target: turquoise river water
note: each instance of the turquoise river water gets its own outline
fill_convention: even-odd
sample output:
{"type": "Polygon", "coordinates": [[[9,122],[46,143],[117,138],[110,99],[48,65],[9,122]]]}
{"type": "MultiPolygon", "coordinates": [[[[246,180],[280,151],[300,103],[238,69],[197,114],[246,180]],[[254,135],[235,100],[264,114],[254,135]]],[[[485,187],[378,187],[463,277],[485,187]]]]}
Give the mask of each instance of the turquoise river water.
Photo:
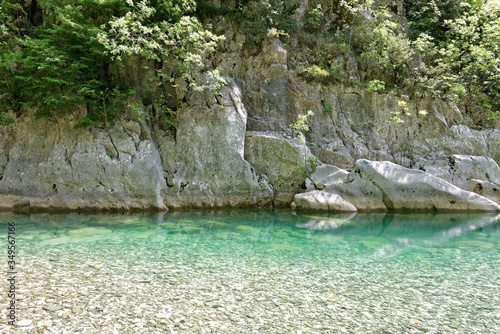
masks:
{"type": "Polygon", "coordinates": [[[157,214],[29,214],[0,213],[0,234],[2,281],[0,332],[43,333],[500,333],[500,216],[492,214],[446,213],[393,214],[387,213],[328,215],[300,213],[295,215],[288,211],[204,211],[157,214]],[[15,284],[16,326],[9,325],[7,230],[9,222],[15,222],[16,276],[15,284]]]}

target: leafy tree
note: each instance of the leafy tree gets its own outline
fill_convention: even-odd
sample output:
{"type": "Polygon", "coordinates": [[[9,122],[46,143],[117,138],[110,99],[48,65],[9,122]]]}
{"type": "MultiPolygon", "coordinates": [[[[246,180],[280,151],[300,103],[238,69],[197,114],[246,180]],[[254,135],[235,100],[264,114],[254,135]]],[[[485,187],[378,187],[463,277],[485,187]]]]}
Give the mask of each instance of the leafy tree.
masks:
{"type": "Polygon", "coordinates": [[[192,0],[125,0],[33,0],[29,3],[19,0],[3,0],[0,9],[0,90],[0,111],[13,110],[20,112],[24,108],[36,109],[39,116],[50,116],[53,112],[68,111],[77,106],[86,106],[88,113],[82,124],[93,125],[110,122],[133,87],[125,87],[117,83],[112,69],[121,68],[133,55],[162,63],[168,60],[174,68],[174,72],[185,79],[193,89],[218,88],[224,82],[216,71],[205,70],[204,55],[214,50],[221,38],[210,33],[196,18],[186,15],[196,10],[196,1],[192,0]],[[32,20],[34,4],[44,15],[40,19],[32,20]]]}
{"type": "Polygon", "coordinates": [[[359,29],[359,33],[364,35],[360,37],[367,42],[359,46],[361,50],[359,59],[364,68],[367,73],[367,78],[373,80],[379,80],[396,84],[401,84],[408,75],[408,65],[412,58],[414,52],[411,46],[411,42],[406,36],[404,27],[397,21],[392,13],[385,7],[380,7],[373,13],[373,17],[369,22],[359,29]]]}
{"type": "MultiPolygon", "coordinates": [[[[105,1],[99,3],[89,0],[68,0],[63,2],[48,0],[39,3],[46,14],[43,18],[43,26],[33,27],[29,30],[21,29],[27,22],[17,20],[17,24],[11,24],[10,30],[21,32],[15,38],[3,39],[2,50],[2,60],[0,64],[0,85],[4,94],[0,100],[2,109],[22,110],[20,108],[32,108],[37,110],[39,116],[49,116],[52,112],[68,110],[76,106],[88,106],[89,114],[96,117],[101,107],[112,97],[107,93],[113,86],[108,71],[110,60],[105,54],[105,48],[97,41],[97,34],[101,31],[97,24],[114,14],[119,14],[123,8],[117,0],[105,1]]],[[[2,12],[8,25],[14,18],[12,12],[2,12]]],[[[20,6],[14,6],[19,10],[20,6]]]]}
{"type": "MultiPolygon", "coordinates": [[[[409,22],[410,29],[408,33],[410,39],[416,39],[422,32],[434,38],[435,42],[445,41],[449,28],[446,23],[446,21],[455,19],[464,14],[470,6],[464,6],[464,0],[426,0],[422,1],[418,0],[410,0],[402,2],[409,22]]],[[[478,1],[469,1],[470,4],[478,1]]]]}
{"type": "Polygon", "coordinates": [[[433,37],[422,33],[415,42],[416,49],[426,56],[420,66],[416,69],[420,77],[420,84],[430,90],[435,91],[453,98],[458,102],[462,102],[467,109],[479,109],[480,112],[476,121],[480,123],[484,121],[500,110],[500,5],[498,1],[488,0],[476,7],[468,5],[468,10],[462,15],[452,20],[445,21],[448,30],[444,43],[437,47],[433,37]]]}
{"type": "Polygon", "coordinates": [[[317,6],[309,11],[307,17],[305,21],[305,28],[310,31],[314,32],[315,31],[319,31],[323,20],[324,18],[324,12],[320,3],[317,6]]]}
{"type": "MultiPolygon", "coordinates": [[[[215,35],[208,30],[204,29],[202,25],[196,18],[189,16],[181,16],[178,21],[166,20],[158,22],[154,21],[156,10],[145,1],[135,3],[131,0],[126,1],[131,6],[131,10],[121,17],[110,20],[105,31],[98,33],[99,42],[106,48],[106,53],[114,59],[119,60],[133,56],[139,56],[160,62],[168,59],[192,88],[202,90],[206,88],[216,89],[224,83],[216,71],[205,71],[204,58],[206,54],[214,51],[217,45],[223,38],[215,35]],[[204,71],[206,75],[202,75],[204,71]]],[[[186,10],[191,10],[190,1],[184,2],[186,10]]]]}

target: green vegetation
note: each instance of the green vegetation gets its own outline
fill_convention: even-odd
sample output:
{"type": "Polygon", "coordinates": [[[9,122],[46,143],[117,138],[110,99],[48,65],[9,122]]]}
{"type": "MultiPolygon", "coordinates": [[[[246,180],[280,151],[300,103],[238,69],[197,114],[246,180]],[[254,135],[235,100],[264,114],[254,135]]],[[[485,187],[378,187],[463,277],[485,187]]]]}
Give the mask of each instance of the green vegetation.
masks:
{"type": "Polygon", "coordinates": [[[413,51],[411,47],[411,42],[405,34],[403,26],[398,22],[393,19],[393,15],[387,8],[381,7],[374,12],[373,17],[369,22],[360,26],[356,32],[356,36],[359,36],[359,40],[366,40],[366,42],[356,47],[359,53],[358,60],[368,79],[380,80],[393,85],[399,85],[404,84],[405,79],[410,76],[409,63],[413,56],[413,51]]]}
{"type": "Polygon", "coordinates": [[[425,90],[430,90],[454,100],[466,107],[476,119],[476,123],[481,124],[487,122],[494,114],[500,110],[500,68],[499,64],[500,52],[500,2],[492,0],[486,1],[473,1],[461,3],[461,15],[443,22],[446,28],[443,40],[426,33],[421,33],[414,43],[417,50],[425,56],[420,65],[415,70],[418,76],[417,85],[425,90]]]}
{"type": "Polygon", "coordinates": [[[311,32],[315,32],[320,31],[324,18],[324,12],[320,3],[316,7],[309,11],[306,19],[304,24],[306,29],[311,32]]]}
{"type": "Polygon", "coordinates": [[[306,113],[298,115],[297,121],[296,122],[291,124],[290,127],[295,130],[298,131],[308,132],[310,130],[309,125],[309,117],[313,116],[314,114],[315,113],[310,110],[309,109],[306,113]]]}
{"type": "Polygon", "coordinates": [[[369,81],[367,85],[367,90],[371,92],[381,92],[385,90],[385,83],[382,81],[375,79],[370,81],[369,81]]]}
{"type": "Polygon", "coordinates": [[[324,106],[324,112],[329,115],[331,115],[332,114],[334,110],[332,105],[328,105],[324,106]]]}
{"type": "Polygon", "coordinates": [[[307,159],[308,165],[311,167],[309,168],[308,169],[309,174],[310,173],[314,172],[316,168],[318,165],[318,161],[319,161],[317,157],[315,156],[309,156],[307,159]]]}
{"type": "Polygon", "coordinates": [[[312,65],[312,66],[304,68],[300,73],[304,78],[310,81],[326,81],[330,74],[328,71],[316,65],[312,65]]]}
{"type": "MultiPolygon", "coordinates": [[[[116,0],[30,0],[3,0],[0,9],[0,110],[0,122],[4,124],[10,122],[4,111],[11,110],[19,113],[28,108],[36,110],[38,116],[50,116],[54,113],[71,111],[75,107],[86,106],[87,116],[81,121],[80,126],[108,125],[120,110],[124,110],[127,99],[137,94],[137,87],[119,80],[120,72],[126,72],[137,57],[152,61],[155,65],[150,69],[161,68],[168,61],[172,74],[168,79],[183,78],[190,88],[201,90],[206,88],[215,89],[222,83],[217,72],[206,68],[203,62],[204,55],[213,50],[221,38],[214,35],[190,14],[194,12],[196,3],[192,0],[154,0],[150,1],[116,0]]],[[[163,95],[162,86],[167,78],[160,71],[152,80],[153,93],[149,92],[154,99],[146,102],[155,103],[163,95]]]]}
{"type": "Polygon", "coordinates": [[[178,102],[172,88],[188,90],[217,90],[225,82],[208,56],[214,52],[222,39],[215,31],[223,32],[229,27],[245,35],[245,53],[255,54],[261,51],[261,42],[267,38],[279,38],[295,48],[289,51],[289,67],[307,81],[363,87],[370,92],[396,91],[398,95],[416,99],[426,96],[436,96],[454,101],[464,109],[478,126],[488,126],[500,117],[500,2],[495,0],[413,0],[396,2],[388,8],[387,1],[357,0],[335,1],[310,0],[307,9],[300,1],[266,0],[225,2],[178,0],[3,0],[0,6],[0,126],[13,122],[6,110],[20,114],[27,109],[34,109],[41,117],[85,107],[88,115],[81,121],[81,126],[106,126],[133,101],[141,101],[142,106],[134,106],[135,114],[146,117],[139,109],[153,109],[166,124],[174,125],[178,102]],[[124,74],[140,72],[149,78],[147,88],[133,80],[123,80],[124,74]]]}

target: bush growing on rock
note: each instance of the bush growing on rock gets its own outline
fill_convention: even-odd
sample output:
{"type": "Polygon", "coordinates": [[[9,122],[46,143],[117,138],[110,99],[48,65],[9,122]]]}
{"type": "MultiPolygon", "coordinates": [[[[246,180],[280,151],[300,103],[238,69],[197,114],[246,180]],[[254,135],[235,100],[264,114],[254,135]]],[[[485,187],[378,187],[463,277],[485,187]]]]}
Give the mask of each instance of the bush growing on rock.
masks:
{"type": "MultiPolygon", "coordinates": [[[[197,6],[194,0],[157,1],[111,0],[98,1],[86,0],[70,0],[63,2],[52,0],[34,1],[29,5],[19,0],[4,0],[1,5],[0,20],[0,85],[2,93],[0,97],[1,113],[11,109],[19,112],[27,108],[36,109],[39,116],[50,116],[53,112],[68,111],[77,106],[85,106],[87,110],[87,124],[108,123],[119,110],[124,109],[124,103],[131,90],[140,87],[130,86],[117,79],[117,70],[126,71],[130,58],[137,57],[152,60],[154,65],[150,70],[163,67],[162,63],[169,62],[172,72],[171,78],[181,77],[194,89],[217,88],[223,83],[218,73],[207,67],[203,57],[214,50],[221,38],[215,35],[205,28],[192,14],[197,6]],[[42,15],[35,21],[34,14],[42,15]]],[[[158,76],[152,86],[160,87],[165,76],[158,76]]]]}

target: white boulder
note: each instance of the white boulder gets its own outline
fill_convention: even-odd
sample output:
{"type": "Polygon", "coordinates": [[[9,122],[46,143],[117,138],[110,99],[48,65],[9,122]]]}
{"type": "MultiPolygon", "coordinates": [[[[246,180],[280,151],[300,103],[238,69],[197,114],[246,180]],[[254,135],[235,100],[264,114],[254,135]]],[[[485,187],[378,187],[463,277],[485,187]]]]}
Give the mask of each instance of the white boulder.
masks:
{"type": "Polygon", "coordinates": [[[337,212],[353,212],[357,211],[356,207],[344,199],[339,195],[317,190],[312,191],[304,193],[296,194],[294,197],[294,202],[298,209],[304,209],[317,210],[337,212]]]}

